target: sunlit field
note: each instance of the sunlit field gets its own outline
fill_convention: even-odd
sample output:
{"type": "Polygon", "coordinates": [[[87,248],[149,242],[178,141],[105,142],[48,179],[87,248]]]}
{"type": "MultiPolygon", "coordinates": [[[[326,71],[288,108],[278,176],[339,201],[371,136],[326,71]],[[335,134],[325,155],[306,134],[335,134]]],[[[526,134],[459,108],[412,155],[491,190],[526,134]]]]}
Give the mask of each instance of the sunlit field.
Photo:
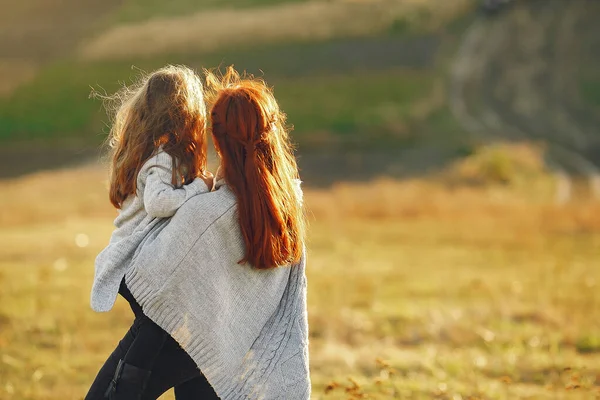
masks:
{"type": "MultiPolygon", "coordinates": [[[[339,183],[327,189],[305,189],[311,224],[308,261],[311,364],[314,399],[402,398],[408,399],[590,399],[600,395],[600,269],[600,204],[582,200],[555,206],[552,179],[541,172],[498,181],[490,171],[504,171],[501,166],[482,170],[476,156],[437,175],[404,181],[379,180],[361,183],[339,183]]],[[[0,399],[82,399],[97,370],[129,326],[133,315],[122,299],[111,313],[95,314],[88,306],[95,254],[107,243],[115,213],[107,201],[105,167],[95,164],[75,169],[40,173],[0,183],[0,399]]]]}
{"type": "MultiPolygon", "coordinates": [[[[0,176],[11,176],[81,160],[98,150],[110,126],[99,99],[89,98],[90,92],[111,93],[146,72],[167,64],[185,64],[195,69],[232,65],[267,79],[294,129],[293,138],[299,147],[309,222],[308,295],[313,399],[361,399],[600,399],[600,201],[591,199],[579,167],[541,153],[556,144],[577,150],[591,161],[599,148],[600,89],[597,22],[600,1],[517,1],[495,16],[480,13],[481,0],[29,0],[4,3],[0,18],[0,176]],[[456,74],[461,56],[471,68],[456,74]],[[460,107],[477,129],[456,115],[460,107]],[[575,175],[559,182],[551,172],[575,175]],[[470,37],[484,39],[469,47],[470,37]]],[[[88,307],[95,255],[107,244],[116,212],[108,202],[105,164],[94,162],[75,168],[42,172],[0,181],[0,400],[82,399],[98,370],[132,322],[132,312],[121,298],[111,313],[97,314],[88,307]]]]}

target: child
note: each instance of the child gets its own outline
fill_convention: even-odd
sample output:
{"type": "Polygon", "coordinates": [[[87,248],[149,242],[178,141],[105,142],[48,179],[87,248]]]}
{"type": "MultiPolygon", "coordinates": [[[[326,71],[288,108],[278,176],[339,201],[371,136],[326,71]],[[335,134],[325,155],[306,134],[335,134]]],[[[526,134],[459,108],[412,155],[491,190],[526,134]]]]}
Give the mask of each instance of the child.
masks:
{"type": "Polygon", "coordinates": [[[112,399],[138,399],[147,383],[152,363],[164,343],[166,333],[146,317],[124,283],[124,277],[137,249],[147,234],[167,218],[173,216],[179,207],[192,196],[208,192],[212,187],[212,179],[206,170],[205,107],[201,81],[192,70],[180,66],[168,66],[152,73],[134,88],[125,88],[112,99],[117,100],[118,105],[110,135],[110,144],[113,150],[110,184],[110,201],[120,212],[114,222],[116,228],[111,237],[109,245],[98,255],[95,264],[95,277],[91,295],[91,306],[96,312],[109,311],[114,304],[118,292],[128,300],[137,318],[141,318],[136,335],[124,358],[118,362],[105,396],[112,399]]]}

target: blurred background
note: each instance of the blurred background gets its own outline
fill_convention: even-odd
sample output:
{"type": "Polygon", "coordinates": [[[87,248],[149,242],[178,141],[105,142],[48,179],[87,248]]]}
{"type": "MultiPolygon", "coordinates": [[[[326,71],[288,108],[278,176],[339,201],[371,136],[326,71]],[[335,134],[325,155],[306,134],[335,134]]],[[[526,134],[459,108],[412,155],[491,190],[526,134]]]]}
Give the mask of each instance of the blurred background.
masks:
{"type": "Polygon", "coordinates": [[[600,394],[600,141],[600,2],[593,0],[139,0],[24,0],[3,4],[0,16],[0,399],[82,399],[93,378],[131,322],[132,314],[123,300],[108,314],[94,314],[88,305],[95,255],[107,244],[116,212],[108,201],[104,142],[110,124],[100,101],[88,98],[91,90],[112,93],[144,72],[169,64],[185,64],[197,70],[230,65],[266,78],[293,126],[310,221],[308,277],[313,399],[401,398],[406,399],[592,399],[600,394]]]}

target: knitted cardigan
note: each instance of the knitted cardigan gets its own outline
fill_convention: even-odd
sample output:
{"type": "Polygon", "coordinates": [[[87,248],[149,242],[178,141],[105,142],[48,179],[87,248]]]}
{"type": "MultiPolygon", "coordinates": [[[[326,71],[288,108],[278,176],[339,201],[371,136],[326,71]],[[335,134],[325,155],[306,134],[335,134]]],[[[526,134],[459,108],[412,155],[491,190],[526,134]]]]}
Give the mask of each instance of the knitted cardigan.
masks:
{"type": "Polygon", "coordinates": [[[237,215],[236,196],[225,184],[216,191],[191,198],[181,206],[172,218],[160,220],[145,229],[145,236],[134,256],[131,268],[126,273],[127,286],[142,307],[145,314],[170,334],[194,360],[221,399],[271,399],[304,400],[310,398],[310,383],[308,361],[308,335],[306,297],[305,257],[296,265],[264,270],[258,270],[238,263],[244,256],[244,245],[237,215]]]}
{"type": "Polygon", "coordinates": [[[202,179],[197,178],[187,185],[176,187],[171,184],[173,170],[172,157],[160,149],[159,152],[144,163],[137,177],[137,195],[129,196],[124,202],[114,223],[115,227],[108,246],[98,255],[95,261],[95,276],[91,294],[91,307],[98,312],[109,311],[114,305],[120,284],[135,252],[147,233],[148,229],[158,223],[160,218],[165,218],[173,216],[178,208],[190,198],[196,195],[210,191],[202,179]]]}

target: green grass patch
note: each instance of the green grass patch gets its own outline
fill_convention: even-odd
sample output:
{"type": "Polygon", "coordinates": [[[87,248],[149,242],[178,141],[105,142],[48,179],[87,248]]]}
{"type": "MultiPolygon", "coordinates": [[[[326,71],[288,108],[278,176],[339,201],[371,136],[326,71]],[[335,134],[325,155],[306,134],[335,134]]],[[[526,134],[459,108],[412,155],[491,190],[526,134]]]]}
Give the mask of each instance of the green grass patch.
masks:
{"type": "Polygon", "coordinates": [[[427,31],[433,17],[431,11],[426,8],[416,8],[395,20],[391,25],[389,30],[391,34],[401,35],[423,31],[427,31]]]}
{"type": "Polygon", "coordinates": [[[600,107],[600,80],[596,79],[586,79],[582,81],[580,89],[581,95],[585,102],[591,105],[600,107]]]}
{"type": "Polygon", "coordinates": [[[100,142],[104,137],[107,120],[100,101],[88,98],[92,87],[111,93],[119,88],[120,82],[129,83],[139,74],[139,69],[149,71],[169,63],[183,63],[199,69],[203,66],[213,66],[235,64],[236,68],[262,75],[275,87],[276,95],[295,130],[295,139],[302,145],[321,144],[325,142],[365,144],[376,138],[386,138],[385,142],[410,139],[407,122],[413,102],[427,96],[432,87],[433,73],[430,69],[412,70],[398,67],[365,72],[359,67],[345,67],[327,55],[327,49],[320,43],[294,45],[298,52],[289,50],[290,44],[224,52],[203,56],[168,56],[136,62],[133,69],[130,62],[83,63],[75,61],[58,63],[44,70],[31,82],[20,88],[9,97],[0,100],[0,143],[31,140],[52,141],[78,139],[88,142],[100,142]],[[287,53],[291,57],[281,57],[287,53]],[[264,73],[259,68],[264,67],[264,73]]]}
{"type": "MultiPolygon", "coordinates": [[[[119,81],[125,81],[134,74],[129,65],[125,64],[98,65],[85,65],[74,63],[60,63],[47,68],[31,82],[19,89],[8,98],[0,99],[0,141],[25,141],[34,139],[43,141],[69,139],[100,131],[102,120],[99,113],[101,102],[88,99],[92,86],[100,85],[110,92],[117,90],[119,86],[119,81]]],[[[83,139],[94,141],[93,137],[83,139]]]]}
{"type": "Polygon", "coordinates": [[[390,140],[411,138],[406,128],[406,123],[413,101],[426,95],[430,89],[431,79],[426,73],[400,71],[380,73],[358,73],[334,76],[321,76],[275,81],[275,92],[284,110],[288,113],[290,122],[294,124],[296,131],[301,137],[312,134],[332,134],[340,137],[355,138],[357,142],[371,141],[374,136],[387,136],[390,140]]]}
{"type": "Polygon", "coordinates": [[[445,105],[435,110],[427,117],[426,124],[426,128],[427,138],[445,145],[448,145],[452,143],[463,142],[470,140],[464,129],[456,119],[447,104],[443,104],[445,105]],[[443,135],[438,134],[443,131],[443,135]]]}
{"type": "Polygon", "coordinates": [[[579,353],[600,353],[600,335],[596,334],[590,335],[585,335],[579,338],[576,343],[576,348],[579,353]]]}

